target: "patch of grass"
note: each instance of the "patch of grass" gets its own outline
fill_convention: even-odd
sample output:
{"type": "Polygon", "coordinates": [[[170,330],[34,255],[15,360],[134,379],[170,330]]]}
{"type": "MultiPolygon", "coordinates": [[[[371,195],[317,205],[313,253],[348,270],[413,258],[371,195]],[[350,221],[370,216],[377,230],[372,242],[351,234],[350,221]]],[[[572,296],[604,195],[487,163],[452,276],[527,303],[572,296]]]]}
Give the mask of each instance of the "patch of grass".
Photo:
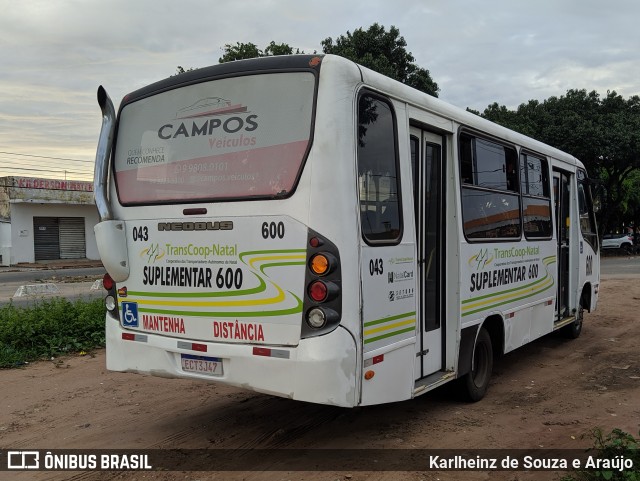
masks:
{"type": "Polygon", "coordinates": [[[600,428],[596,428],[591,431],[591,435],[594,440],[594,447],[598,452],[597,458],[601,460],[609,460],[610,464],[613,460],[613,466],[606,466],[593,469],[583,470],[571,476],[563,477],[561,481],[640,481],[640,440],[635,438],[630,434],[616,428],[610,433],[605,435],[600,428]],[[623,460],[632,466],[631,468],[620,469],[615,466],[621,466],[623,460]]]}
{"type": "Polygon", "coordinates": [[[103,299],[70,301],[63,298],[54,298],[38,301],[34,306],[22,308],[11,304],[0,307],[0,368],[19,366],[26,362],[58,355],[93,349],[104,345],[105,339],[104,325],[105,309],[103,299]]]}

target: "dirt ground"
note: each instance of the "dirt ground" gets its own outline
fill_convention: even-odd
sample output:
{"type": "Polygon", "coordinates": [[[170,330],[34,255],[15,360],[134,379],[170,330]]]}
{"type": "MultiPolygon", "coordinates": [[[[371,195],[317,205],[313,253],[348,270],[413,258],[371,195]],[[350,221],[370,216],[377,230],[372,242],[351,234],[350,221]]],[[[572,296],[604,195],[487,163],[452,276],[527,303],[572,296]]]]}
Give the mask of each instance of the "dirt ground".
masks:
{"type": "MultiPolygon", "coordinates": [[[[616,427],[637,436],[640,428],[640,354],[639,343],[640,282],[636,279],[605,279],[602,283],[598,311],[587,315],[581,338],[571,341],[552,334],[498,360],[487,397],[475,404],[460,403],[451,389],[440,389],[410,401],[368,408],[346,409],[301,403],[227,387],[182,380],[172,380],[106,371],[104,350],[85,356],[32,364],[22,369],[0,371],[0,449],[132,449],[347,448],[420,449],[449,448],[583,448],[591,446],[590,430],[597,426],[607,432],[616,427]]],[[[18,474],[0,471],[0,479],[49,480],[274,480],[349,481],[372,480],[507,480],[560,479],[558,474],[546,472],[500,471],[484,472],[399,472],[281,471],[249,472],[35,472],[18,474]]]]}

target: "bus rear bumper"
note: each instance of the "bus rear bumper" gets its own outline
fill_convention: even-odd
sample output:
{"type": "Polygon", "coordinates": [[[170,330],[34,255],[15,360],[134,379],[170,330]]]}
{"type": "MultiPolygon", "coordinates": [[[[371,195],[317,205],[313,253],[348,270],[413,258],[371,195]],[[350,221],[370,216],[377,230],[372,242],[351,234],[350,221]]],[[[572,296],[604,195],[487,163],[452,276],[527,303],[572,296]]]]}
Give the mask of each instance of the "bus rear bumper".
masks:
{"type": "Polygon", "coordinates": [[[216,382],[264,393],[303,401],[349,407],[356,405],[358,401],[356,375],[356,344],[350,333],[341,327],[326,335],[302,340],[295,347],[253,345],[183,340],[150,333],[123,329],[118,321],[106,314],[106,336],[107,370],[138,373],[170,378],[182,378],[216,382]],[[186,372],[182,365],[183,355],[219,359],[222,363],[221,373],[215,375],[186,372]],[[195,342],[197,350],[185,348],[195,342]]]}

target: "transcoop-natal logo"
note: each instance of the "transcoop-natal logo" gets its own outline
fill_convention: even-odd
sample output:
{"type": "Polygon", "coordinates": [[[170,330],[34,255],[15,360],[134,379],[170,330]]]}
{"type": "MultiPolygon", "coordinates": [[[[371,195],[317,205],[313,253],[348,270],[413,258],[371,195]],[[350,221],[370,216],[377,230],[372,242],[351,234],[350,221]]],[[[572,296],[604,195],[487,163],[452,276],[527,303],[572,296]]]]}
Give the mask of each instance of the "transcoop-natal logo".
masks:
{"type": "Polygon", "coordinates": [[[140,257],[145,258],[148,264],[154,263],[160,260],[165,257],[166,251],[157,243],[153,243],[148,247],[144,248],[140,253],[140,257]]]}
{"type": "Polygon", "coordinates": [[[237,244],[230,244],[214,243],[206,245],[197,245],[192,243],[179,245],[167,243],[162,246],[156,242],[141,250],[140,257],[146,258],[147,264],[152,264],[165,258],[195,258],[206,259],[220,257],[235,257],[238,253],[238,248],[237,244]]]}
{"type": "MultiPolygon", "coordinates": [[[[240,132],[253,132],[258,128],[257,115],[249,112],[246,106],[239,103],[234,103],[229,100],[218,97],[207,97],[179,110],[176,114],[175,121],[162,125],[158,130],[158,137],[163,140],[204,136],[212,136],[220,134],[234,134],[240,132]]],[[[247,145],[255,145],[255,137],[243,137],[243,142],[247,145]]]]}
{"type": "Polygon", "coordinates": [[[493,248],[491,252],[488,248],[480,249],[480,251],[469,259],[468,264],[477,271],[483,270],[484,268],[488,266],[495,260],[499,262],[507,262],[513,259],[518,260],[539,256],[540,252],[540,246],[534,246],[518,247],[514,246],[506,249],[493,248]]]}
{"type": "Polygon", "coordinates": [[[468,264],[477,271],[482,270],[493,262],[495,256],[488,251],[490,249],[484,248],[470,258],[469,259],[468,264]]]}

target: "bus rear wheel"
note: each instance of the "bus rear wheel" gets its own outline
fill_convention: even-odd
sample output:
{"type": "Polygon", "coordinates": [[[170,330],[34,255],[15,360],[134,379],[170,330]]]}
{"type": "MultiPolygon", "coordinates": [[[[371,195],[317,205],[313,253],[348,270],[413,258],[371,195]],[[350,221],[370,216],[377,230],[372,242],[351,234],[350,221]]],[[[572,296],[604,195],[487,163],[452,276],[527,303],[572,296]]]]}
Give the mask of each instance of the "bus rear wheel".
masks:
{"type": "Polygon", "coordinates": [[[493,366],[493,352],[491,339],[487,331],[482,327],[478,334],[474,350],[472,369],[461,379],[464,396],[470,401],[475,402],[481,400],[485,395],[488,388],[493,366]]]}
{"type": "Polygon", "coordinates": [[[584,309],[582,305],[580,305],[576,314],[576,320],[569,325],[562,328],[562,333],[565,338],[572,339],[577,339],[580,335],[582,330],[584,314],[584,309]]]}

